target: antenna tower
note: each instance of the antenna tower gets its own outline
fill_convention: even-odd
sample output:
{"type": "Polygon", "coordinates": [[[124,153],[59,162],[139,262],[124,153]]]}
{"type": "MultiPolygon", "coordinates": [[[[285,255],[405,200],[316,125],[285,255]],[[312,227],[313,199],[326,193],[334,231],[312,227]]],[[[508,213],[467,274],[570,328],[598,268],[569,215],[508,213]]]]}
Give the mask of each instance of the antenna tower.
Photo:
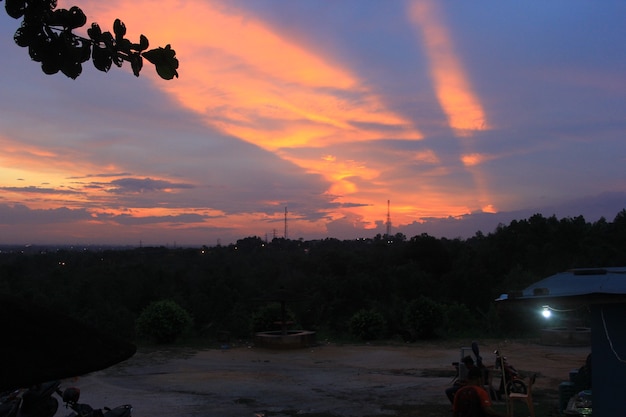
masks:
{"type": "Polygon", "coordinates": [[[391,237],[391,227],[390,208],[390,200],[387,201],[387,206],[388,210],[387,211],[386,230],[386,235],[387,237],[391,237]]]}
{"type": "Polygon", "coordinates": [[[288,223],[287,225],[288,220],[287,218],[288,212],[287,208],[285,205],[284,220],[284,238],[287,239],[288,239],[288,223]]]}

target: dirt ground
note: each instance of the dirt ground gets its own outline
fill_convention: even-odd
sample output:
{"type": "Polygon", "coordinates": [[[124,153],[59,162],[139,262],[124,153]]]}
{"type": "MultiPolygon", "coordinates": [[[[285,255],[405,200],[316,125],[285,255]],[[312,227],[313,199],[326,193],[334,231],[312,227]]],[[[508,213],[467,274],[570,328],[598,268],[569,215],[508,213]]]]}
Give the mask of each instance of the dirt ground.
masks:
{"type": "MultiPolygon", "coordinates": [[[[283,351],[269,350],[246,346],[200,350],[180,348],[152,351],[141,350],[127,361],[102,371],[64,382],[64,386],[75,386],[81,388],[81,401],[97,408],[131,403],[134,417],[176,416],[181,417],[210,416],[233,417],[284,416],[399,416],[399,408],[416,410],[405,415],[450,415],[450,405],[443,391],[452,383],[454,372],[451,363],[460,360],[460,346],[470,346],[471,340],[464,343],[387,345],[340,345],[324,343],[312,348],[283,351]],[[439,410],[439,414],[419,413],[420,407],[439,410]]],[[[520,341],[479,342],[481,356],[487,366],[495,363],[494,349],[499,349],[518,370],[525,374],[538,373],[535,392],[543,391],[543,395],[534,396],[536,400],[556,402],[559,383],[568,379],[570,370],[579,368],[590,351],[590,347],[555,347],[520,341]]],[[[56,415],[65,416],[69,412],[61,407],[56,415]]]]}

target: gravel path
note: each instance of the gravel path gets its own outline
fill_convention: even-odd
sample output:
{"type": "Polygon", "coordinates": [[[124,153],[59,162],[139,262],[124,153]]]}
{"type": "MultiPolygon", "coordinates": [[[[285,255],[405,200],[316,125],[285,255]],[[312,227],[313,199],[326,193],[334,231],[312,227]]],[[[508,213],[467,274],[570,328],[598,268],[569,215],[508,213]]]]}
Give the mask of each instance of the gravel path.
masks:
{"type": "MultiPolygon", "coordinates": [[[[394,346],[347,345],[339,346],[329,344],[301,350],[275,351],[243,346],[225,349],[190,350],[181,348],[149,352],[141,350],[130,359],[109,369],[64,382],[63,386],[78,386],[81,390],[81,401],[97,408],[131,403],[134,417],[158,417],[162,416],[193,417],[197,416],[252,417],[256,415],[277,416],[292,416],[298,414],[320,414],[343,416],[370,416],[397,415],[387,406],[431,404],[449,405],[443,391],[450,383],[453,369],[451,363],[460,359],[459,347],[443,347],[432,344],[417,344],[394,346]]],[[[537,387],[557,389],[559,382],[567,379],[570,370],[580,367],[589,351],[588,347],[551,347],[519,342],[481,343],[481,354],[486,364],[491,365],[495,358],[492,352],[498,347],[520,371],[538,372],[537,387]]],[[[58,416],[67,416],[67,410],[59,408],[58,416]]]]}

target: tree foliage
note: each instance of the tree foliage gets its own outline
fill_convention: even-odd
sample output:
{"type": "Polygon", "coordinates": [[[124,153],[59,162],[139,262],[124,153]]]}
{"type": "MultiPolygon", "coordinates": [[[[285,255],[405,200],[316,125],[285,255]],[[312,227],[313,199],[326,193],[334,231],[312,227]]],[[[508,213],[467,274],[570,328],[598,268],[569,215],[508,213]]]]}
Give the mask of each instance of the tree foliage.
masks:
{"type": "Polygon", "coordinates": [[[349,323],[351,334],[362,340],[374,340],[379,339],[385,335],[386,327],[386,323],[383,315],[379,312],[373,309],[365,310],[367,309],[361,309],[352,316],[349,323]]]}
{"type": "Polygon", "coordinates": [[[444,323],[444,311],[442,305],[423,295],[410,301],[407,306],[405,314],[405,321],[407,326],[418,339],[430,339],[438,336],[438,332],[444,323]]]}
{"type": "Polygon", "coordinates": [[[295,316],[292,310],[287,308],[284,310],[285,317],[282,317],[283,311],[280,303],[273,302],[266,305],[262,305],[258,310],[253,312],[251,316],[251,332],[274,331],[282,330],[282,323],[283,319],[288,323],[293,323],[295,320],[295,316]]]}
{"type": "Polygon", "coordinates": [[[82,64],[91,58],[95,68],[106,73],[114,65],[120,68],[124,62],[129,62],[135,76],[139,76],[143,66],[144,58],[155,66],[157,72],[161,78],[169,80],[179,76],[177,70],[179,63],[170,45],[149,50],[149,42],[146,36],[141,35],[139,41],[135,43],[126,38],[126,27],[120,19],[116,19],[113,24],[113,32],[103,31],[97,23],[92,23],[87,32],[89,39],[75,34],[74,30],[83,27],[87,22],[85,13],[78,6],[73,6],[69,9],[57,9],[57,0],[4,0],[6,13],[15,19],[22,19],[21,25],[14,34],[14,39],[17,45],[28,49],[31,59],[41,64],[42,71],[47,74],[55,74],[60,71],[69,78],[76,79],[82,72],[82,64]]]}
{"type": "Polygon", "coordinates": [[[289,320],[301,328],[317,331],[327,337],[403,338],[407,341],[437,336],[455,337],[487,334],[491,337],[527,334],[542,323],[529,320],[530,312],[521,320],[515,311],[507,311],[493,301],[501,294],[522,289],[552,274],[573,268],[626,266],[626,211],[622,211],[610,222],[604,219],[589,224],[581,217],[559,219],[537,215],[500,226],[488,234],[479,233],[468,239],[439,239],[423,234],[407,240],[389,241],[381,238],[350,240],[326,239],[309,241],[278,239],[268,242],[256,237],[247,237],[232,245],[200,248],[177,248],[95,249],[83,251],[31,247],[14,249],[0,248],[0,291],[52,307],[104,330],[135,338],[135,322],[149,303],[166,299],[173,301],[193,316],[193,333],[208,338],[225,331],[235,338],[249,338],[252,330],[277,330],[273,323],[280,319],[275,299],[268,300],[266,296],[282,288],[289,290],[285,301],[289,320]],[[372,315],[372,310],[383,317],[384,325],[372,315]]]}
{"type": "Polygon", "coordinates": [[[137,330],[140,335],[152,339],[158,343],[172,343],[188,329],[191,324],[192,319],[188,312],[172,300],[159,300],[151,303],[142,311],[137,320],[137,330]]]}

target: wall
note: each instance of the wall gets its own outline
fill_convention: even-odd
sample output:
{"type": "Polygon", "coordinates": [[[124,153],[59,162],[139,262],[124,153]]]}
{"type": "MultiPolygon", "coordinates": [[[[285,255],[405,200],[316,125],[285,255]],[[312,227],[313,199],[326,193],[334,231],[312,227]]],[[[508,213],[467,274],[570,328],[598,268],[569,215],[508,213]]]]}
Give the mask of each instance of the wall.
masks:
{"type": "Polygon", "coordinates": [[[593,416],[601,417],[626,416],[626,397],[625,393],[626,369],[626,327],[624,321],[626,317],[626,303],[618,304],[595,304],[591,306],[592,322],[592,348],[593,416]]]}

